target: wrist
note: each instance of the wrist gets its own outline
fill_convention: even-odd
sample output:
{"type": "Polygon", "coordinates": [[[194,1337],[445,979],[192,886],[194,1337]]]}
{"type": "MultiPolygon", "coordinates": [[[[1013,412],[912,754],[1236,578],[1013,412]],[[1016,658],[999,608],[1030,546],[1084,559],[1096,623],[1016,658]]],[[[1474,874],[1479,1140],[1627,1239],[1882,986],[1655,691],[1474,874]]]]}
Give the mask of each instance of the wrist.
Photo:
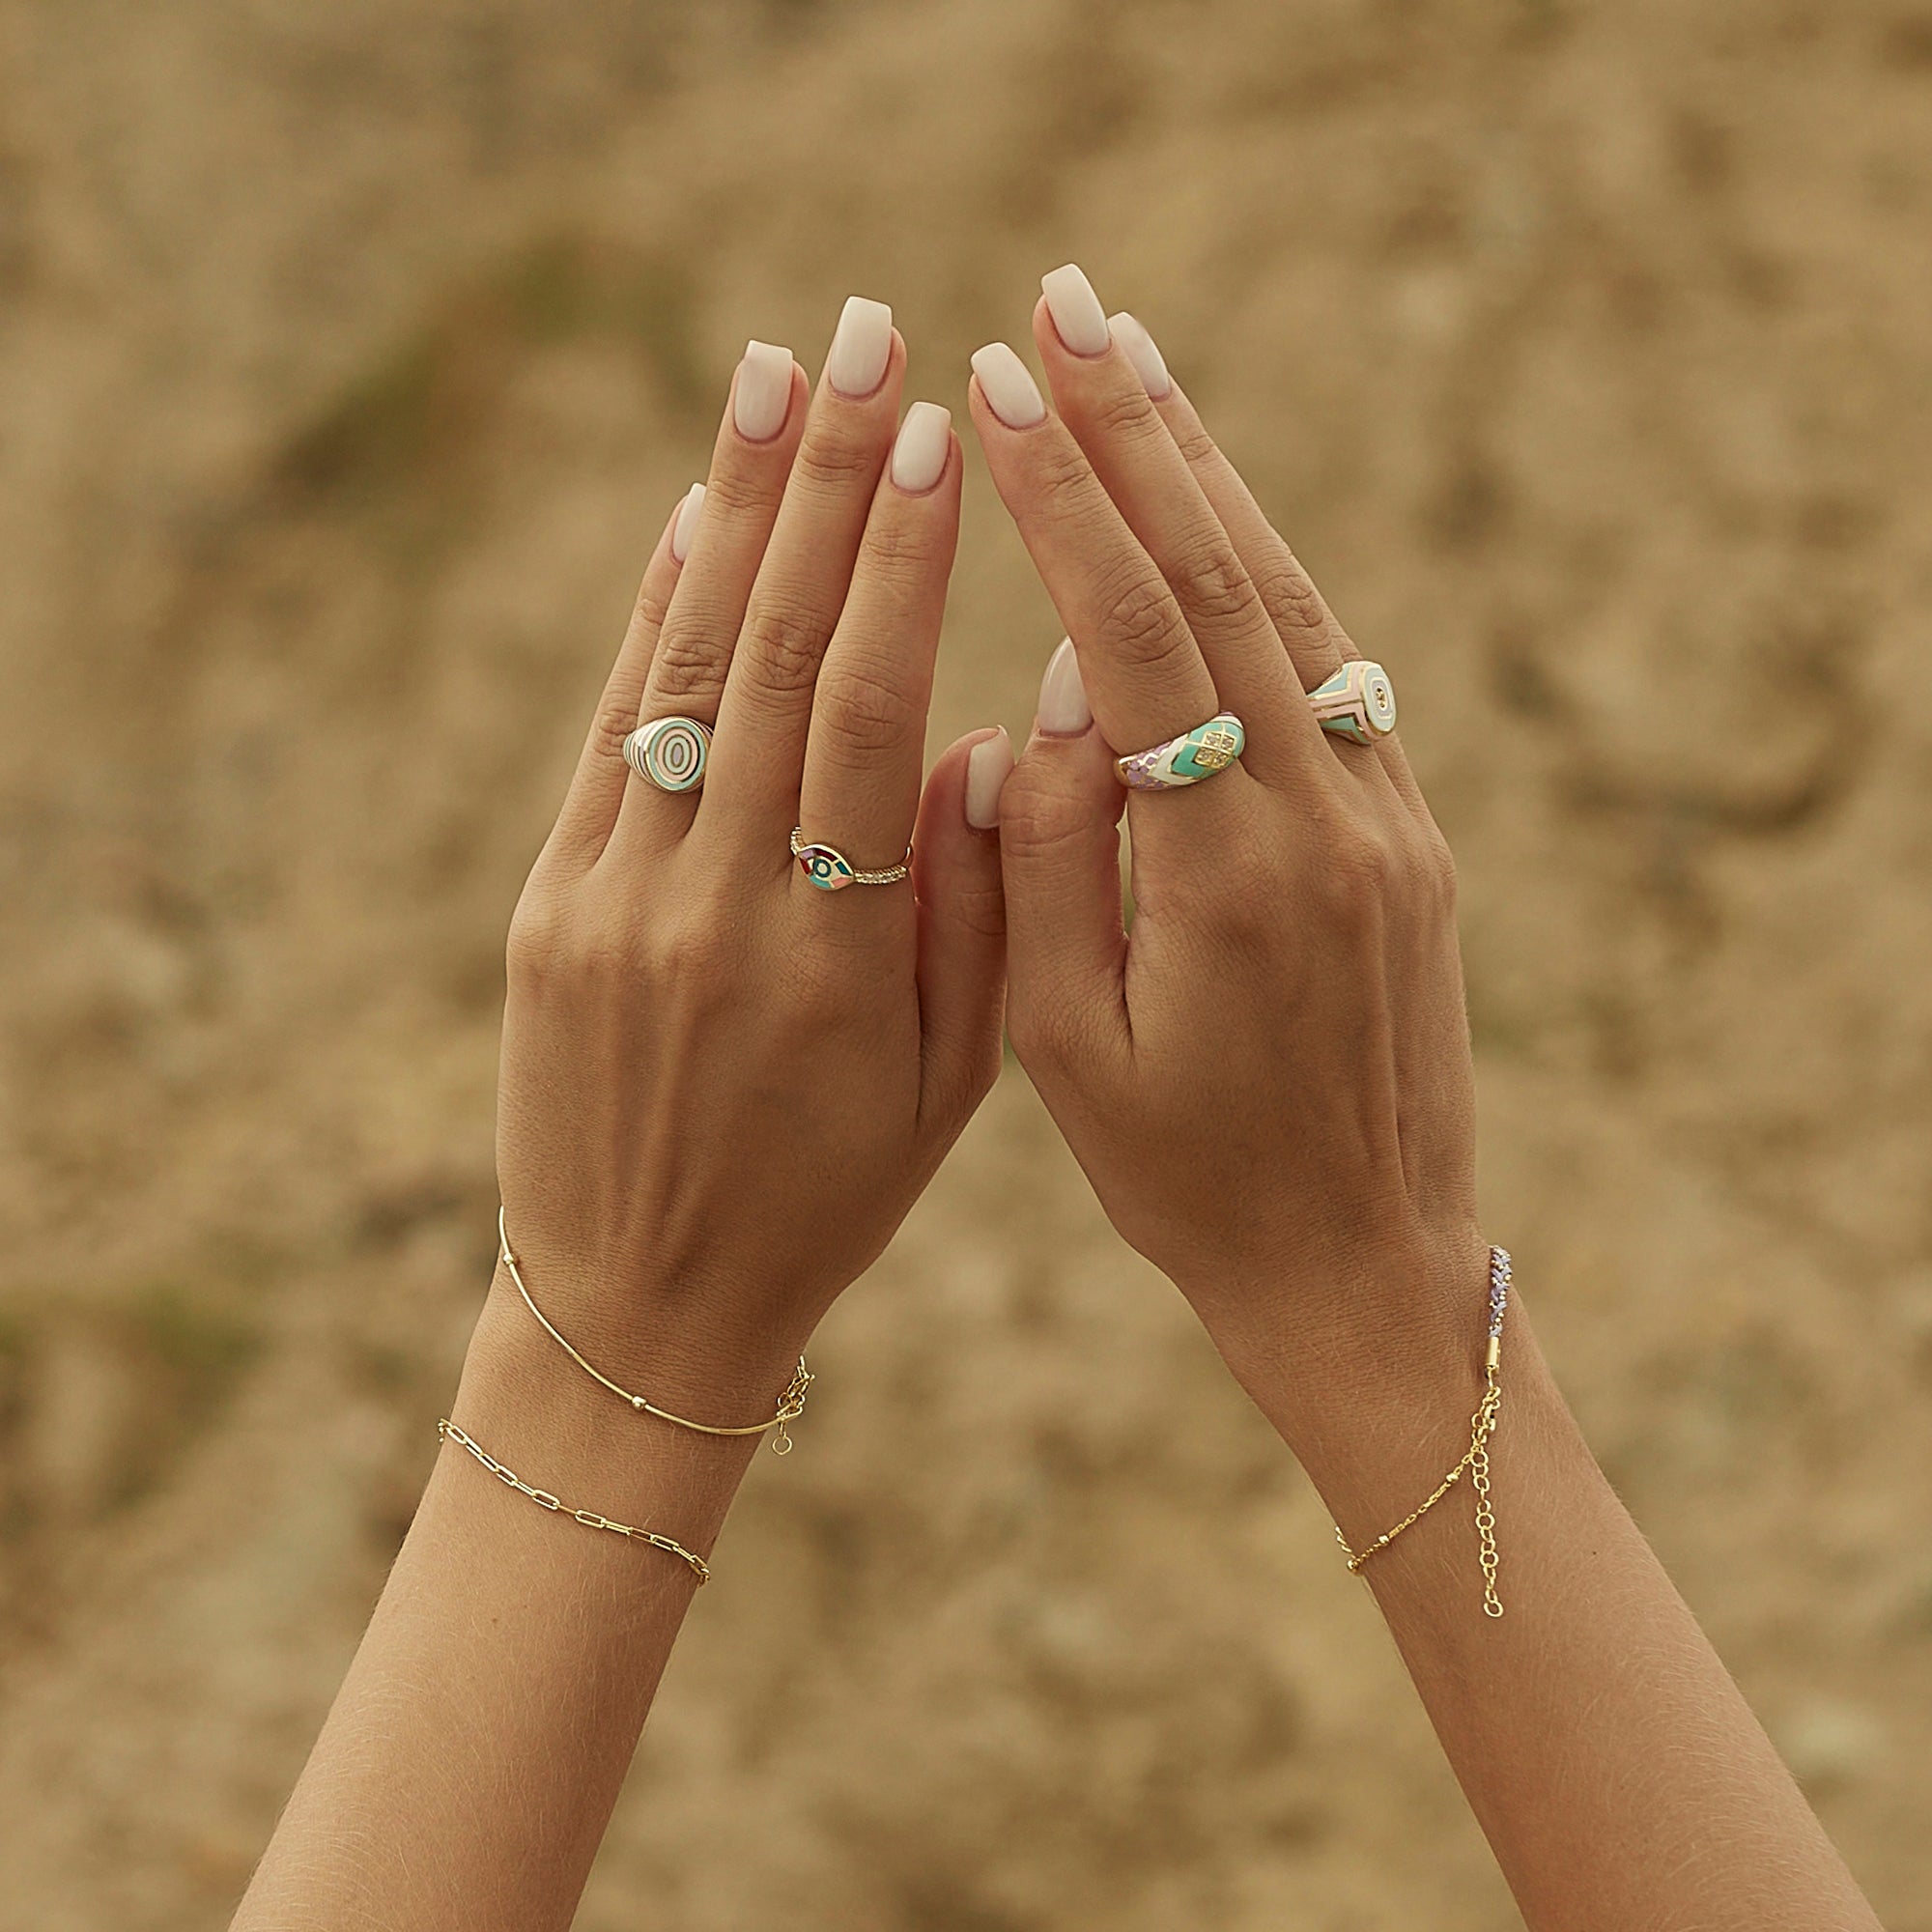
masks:
{"type": "MultiPolygon", "coordinates": [[[[1267,1297],[1243,1295],[1239,1319],[1209,1321],[1210,1331],[1232,1371],[1307,1470],[1346,1533],[1364,1541],[1388,1525],[1375,1520],[1402,1497],[1398,1517],[1431,1489],[1469,1447],[1471,1416],[1483,1395],[1489,1329],[1488,1245],[1471,1236],[1335,1272],[1317,1295],[1296,1295],[1282,1312],[1256,1317],[1267,1297]]],[[[1501,1337],[1504,1389],[1541,1369],[1533,1339],[1513,1293],[1501,1337]]]]}
{"type": "Polygon", "coordinates": [[[535,1234],[497,1263],[485,1313],[494,1332],[524,1341],[621,1409],[627,1397],[724,1431],[753,1428],[774,1418],[796,1373],[810,1322],[781,1283],[701,1278],[688,1271],[671,1280],[644,1265],[619,1265],[554,1250],[535,1234]]]}
{"type": "MultiPolygon", "coordinates": [[[[467,1352],[450,1417],[487,1452],[529,1483],[557,1496],[568,1506],[664,1530],[702,1554],[707,1554],[739,1485],[765,1437],[706,1435],[639,1412],[585,1373],[535,1321],[500,1269],[467,1352]]],[[[694,1384],[691,1397],[697,1419],[709,1419],[710,1411],[695,1409],[703,1390],[694,1384]]],[[[728,1378],[720,1361],[718,1380],[728,1378]]]]}

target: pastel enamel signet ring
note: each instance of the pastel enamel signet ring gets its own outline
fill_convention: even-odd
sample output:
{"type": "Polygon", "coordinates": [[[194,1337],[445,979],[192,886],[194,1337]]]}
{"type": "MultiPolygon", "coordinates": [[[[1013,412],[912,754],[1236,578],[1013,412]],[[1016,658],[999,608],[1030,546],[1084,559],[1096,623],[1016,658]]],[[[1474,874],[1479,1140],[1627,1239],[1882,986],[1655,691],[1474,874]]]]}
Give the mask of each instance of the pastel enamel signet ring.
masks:
{"type": "Polygon", "coordinates": [[[693,792],[702,786],[712,735],[711,729],[699,721],[683,717],[667,717],[651,721],[629,733],[623,741],[623,756],[634,773],[661,790],[671,793],[693,792]]]}
{"type": "Polygon", "coordinates": [[[1393,729],[1396,723],[1396,702],[1390,678],[1380,664],[1366,660],[1351,660],[1308,694],[1309,701],[1321,729],[1366,746],[1393,729]]]}

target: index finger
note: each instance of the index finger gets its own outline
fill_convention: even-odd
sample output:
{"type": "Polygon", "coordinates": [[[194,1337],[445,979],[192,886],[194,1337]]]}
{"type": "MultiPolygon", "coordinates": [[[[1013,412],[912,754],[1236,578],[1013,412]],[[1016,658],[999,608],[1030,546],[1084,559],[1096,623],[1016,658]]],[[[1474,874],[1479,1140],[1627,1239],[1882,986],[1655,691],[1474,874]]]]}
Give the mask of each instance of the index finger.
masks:
{"type": "Polygon", "coordinates": [[[971,410],[996,486],[1076,647],[1090,702],[1105,740],[1119,753],[1134,753],[1194,729],[1220,710],[1214,681],[1167,581],[1115,505],[1072,433],[1047,407],[1024,363],[1009,345],[995,342],[974,355],[971,410]]]}

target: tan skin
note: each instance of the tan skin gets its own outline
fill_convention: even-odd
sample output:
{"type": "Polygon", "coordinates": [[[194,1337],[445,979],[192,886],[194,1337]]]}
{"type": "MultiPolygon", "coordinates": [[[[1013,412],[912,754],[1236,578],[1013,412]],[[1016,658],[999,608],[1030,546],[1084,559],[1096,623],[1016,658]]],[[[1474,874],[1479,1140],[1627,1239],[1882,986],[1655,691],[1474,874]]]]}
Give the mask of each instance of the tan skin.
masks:
{"type": "MultiPolygon", "coordinates": [[[[998,781],[1007,753],[984,733],[947,752],[921,791],[919,751],[959,495],[956,446],[933,490],[909,496],[886,477],[903,353],[869,398],[796,394],[780,434],[752,445],[724,421],[698,534],[681,569],[662,539],[571,793],[512,927],[498,1161],[514,1238],[551,1315],[602,1368],[686,1413],[749,1422],[775,1397],[819,1316],[884,1245],[996,1072],[1003,971],[1013,1043],[1122,1236],[1171,1275],[1358,1546],[1415,1504],[1463,1449],[1480,1379],[1485,1250],[1473,1190],[1473,1095],[1447,853],[1394,738],[1356,748],[1321,733],[1300,696],[1353,649],[1177,386],[1148,385],[1119,345],[1074,355],[1042,303],[1034,327],[1055,407],[1030,427],[1009,428],[975,380],[971,409],[989,466],[1079,653],[999,798],[999,838],[967,823],[968,760],[998,781]],[[1226,707],[1247,724],[1243,766],[1189,791],[1131,798],[1135,923],[1123,932],[1111,749],[1154,743],[1226,707]],[[674,710],[720,723],[704,792],[675,799],[630,780],[614,749],[632,719],[674,710]],[[818,894],[784,860],[794,821],[872,867],[896,859],[918,812],[918,886],[818,894]]],[[[1493,1457],[1507,1615],[1484,1617],[1467,1512],[1447,1504],[1373,1560],[1366,1571],[1473,1807],[1536,1931],[1874,1926],[1849,1876],[1577,1435],[1519,1309],[1506,1331],[1506,1401],[1493,1457]]],[[[235,1923],[241,1927],[530,1928],[567,1925],[696,1580],[677,1559],[543,1512],[446,1447],[358,1657],[235,1923]]],[[[638,1418],[545,1342],[499,1273],[467,1362],[455,1418],[506,1464],[563,1497],[709,1551],[752,1450],[638,1418]]]]}

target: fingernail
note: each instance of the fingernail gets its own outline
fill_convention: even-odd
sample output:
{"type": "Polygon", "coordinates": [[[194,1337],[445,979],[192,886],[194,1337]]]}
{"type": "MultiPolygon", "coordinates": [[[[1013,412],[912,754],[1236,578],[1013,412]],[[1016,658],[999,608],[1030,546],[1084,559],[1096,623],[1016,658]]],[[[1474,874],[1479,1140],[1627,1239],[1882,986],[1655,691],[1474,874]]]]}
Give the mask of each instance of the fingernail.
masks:
{"type": "Polygon", "coordinates": [[[987,402],[1000,421],[1011,429],[1027,429],[1042,421],[1046,412],[1037,386],[1022,360],[1009,345],[999,341],[980,349],[970,359],[987,402]]]}
{"type": "Polygon", "coordinates": [[[1092,356],[1105,353],[1111,342],[1104,309],[1085,273],[1075,265],[1067,264],[1042,277],[1041,286],[1055,328],[1063,344],[1074,354],[1092,356]]]}
{"type": "Polygon", "coordinates": [[[1122,347],[1141,379],[1150,397],[1158,400],[1166,397],[1172,389],[1172,381],[1160,351],[1146,327],[1128,312],[1120,312],[1111,318],[1109,326],[1114,339],[1122,347]]]}
{"type": "Polygon", "coordinates": [[[684,497],[677,510],[670,539],[670,552],[674,560],[682,564],[688,555],[706,494],[704,483],[694,483],[684,497]]]}
{"type": "Polygon", "coordinates": [[[891,355],[893,312],[888,304],[855,296],[847,298],[828,353],[825,371],[833,388],[845,397],[859,399],[872,395],[883,380],[891,355]]]}
{"type": "Polygon", "coordinates": [[[750,441],[760,442],[773,439],[782,427],[790,405],[793,360],[788,349],[753,340],[749,343],[738,369],[732,412],[737,432],[750,441]]]}
{"type": "Polygon", "coordinates": [[[1071,736],[1083,734],[1093,723],[1093,714],[1085,692],[1074,646],[1069,639],[1065,639],[1055,650],[1044,674],[1037,713],[1037,729],[1045,736],[1071,736]]]}
{"type": "Polygon", "coordinates": [[[1000,800],[1004,785],[1014,765],[1014,753],[1007,731],[1001,727],[994,735],[976,744],[969,753],[964,794],[964,813],[968,826],[980,830],[995,829],[1000,821],[1000,800]]]}
{"type": "Polygon", "coordinates": [[[892,482],[901,491],[916,496],[934,488],[943,473],[951,451],[951,411],[930,402],[921,401],[911,405],[897,434],[891,462],[892,482]]]}

